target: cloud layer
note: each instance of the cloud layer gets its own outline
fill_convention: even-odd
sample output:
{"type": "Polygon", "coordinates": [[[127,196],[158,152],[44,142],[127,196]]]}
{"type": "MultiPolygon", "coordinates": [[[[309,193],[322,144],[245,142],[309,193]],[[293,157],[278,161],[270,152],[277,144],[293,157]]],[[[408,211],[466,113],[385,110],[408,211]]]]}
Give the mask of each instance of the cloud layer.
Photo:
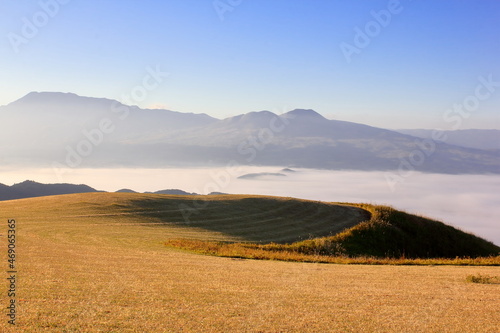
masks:
{"type": "Polygon", "coordinates": [[[434,218],[482,237],[500,245],[500,229],[498,223],[500,212],[500,196],[497,191],[500,186],[500,175],[452,175],[413,173],[407,177],[392,190],[386,181],[384,172],[334,171],[324,170],[298,169],[284,177],[275,177],[269,176],[257,179],[240,179],[236,177],[249,173],[269,172],[274,173],[280,171],[280,168],[264,167],[244,167],[228,168],[166,169],[70,169],[60,178],[50,169],[33,170],[3,169],[1,182],[8,185],[28,179],[46,183],[64,182],[77,184],[84,183],[100,190],[113,191],[123,188],[129,188],[141,192],[175,188],[204,194],[214,191],[236,194],[258,194],[283,196],[325,201],[342,202],[363,202],[390,205],[409,212],[434,218]]]}

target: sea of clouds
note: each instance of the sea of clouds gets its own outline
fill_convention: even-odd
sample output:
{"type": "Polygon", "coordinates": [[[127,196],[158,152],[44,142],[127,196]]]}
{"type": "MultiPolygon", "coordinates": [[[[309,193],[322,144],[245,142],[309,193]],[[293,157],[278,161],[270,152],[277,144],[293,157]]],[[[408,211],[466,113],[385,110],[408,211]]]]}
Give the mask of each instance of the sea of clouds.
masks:
{"type": "Polygon", "coordinates": [[[0,183],[11,185],[28,179],[44,183],[64,183],[86,184],[100,190],[111,191],[127,188],[140,192],[170,189],[181,189],[185,191],[206,194],[214,191],[235,194],[257,194],[283,196],[333,202],[361,202],[390,205],[396,208],[437,219],[461,229],[475,234],[500,245],[500,228],[499,224],[500,208],[500,175],[451,175],[420,173],[407,174],[398,184],[387,182],[387,172],[340,171],[303,169],[294,169],[295,172],[282,172],[279,167],[263,167],[235,166],[222,168],[119,169],[68,169],[62,174],[51,169],[4,169],[0,171],[1,178],[0,183]],[[238,179],[240,175],[263,172],[274,173],[282,173],[287,176],[265,176],[252,179],[238,179]]]}

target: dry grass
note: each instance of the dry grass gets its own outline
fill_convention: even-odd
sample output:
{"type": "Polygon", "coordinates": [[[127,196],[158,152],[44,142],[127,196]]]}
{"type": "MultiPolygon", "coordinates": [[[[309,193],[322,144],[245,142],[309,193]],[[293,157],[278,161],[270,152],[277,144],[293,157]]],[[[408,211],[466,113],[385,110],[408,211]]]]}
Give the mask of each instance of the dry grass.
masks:
{"type": "Polygon", "coordinates": [[[474,275],[468,275],[466,279],[467,282],[485,284],[500,284],[500,277],[498,276],[491,276],[485,275],[478,274],[474,275]]]}
{"type": "Polygon", "coordinates": [[[218,242],[187,239],[170,239],[164,243],[166,246],[191,251],[195,253],[225,257],[266,260],[293,261],[298,262],[341,264],[383,265],[444,265],[467,266],[500,266],[500,256],[468,258],[401,258],[379,257],[355,256],[357,257],[324,255],[318,254],[306,254],[290,249],[285,245],[277,249],[273,246],[245,243],[238,243],[218,242]]]}
{"type": "Polygon", "coordinates": [[[224,242],[195,239],[169,239],[165,244],[170,247],[193,251],[197,253],[227,257],[289,261],[344,264],[435,265],[453,265],[500,266],[500,248],[492,243],[444,224],[427,218],[408,214],[386,206],[359,204],[357,206],[371,213],[369,219],[334,235],[316,238],[285,244],[270,243],[266,244],[224,242]]]}
{"type": "MultiPolygon", "coordinates": [[[[12,329],[7,326],[5,318],[0,321],[0,331],[5,332],[496,332],[500,319],[498,305],[500,298],[496,285],[468,284],[463,277],[472,274],[499,276],[499,267],[460,267],[442,266],[430,267],[396,266],[334,265],[272,261],[243,260],[199,255],[165,247],[164,240],[197,232],[178,225],[148,225],[152,220],[127,212],[123,200],[133,197],[89,195],[31,199],[0,203],[0,212],[4,218],[16,218],[18,223],[19,296],[18,328],[12,329]],[[121,208],[123,215],[84,216],[92,205],[104,215],[121,208]]],[[[5,227],[0,231],[2,247],[6,248],[5,227]]],[[[221,235],[211,230],[203,232],[217,239],[221,235]]],[[[1,300],[5,305],[6,297],[3,291],[1,300]]]]}

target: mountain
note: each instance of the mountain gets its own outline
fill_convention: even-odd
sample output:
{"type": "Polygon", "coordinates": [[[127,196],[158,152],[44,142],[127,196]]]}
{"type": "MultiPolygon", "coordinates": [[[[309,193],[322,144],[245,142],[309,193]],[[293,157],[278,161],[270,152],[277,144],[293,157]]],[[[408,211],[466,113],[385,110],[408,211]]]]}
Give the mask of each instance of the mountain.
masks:
{"type": "Polygon", "coordinates": [[[196,193],[191,193],[178,189],[168,189],[166,190],[161,190],[153,192],[143,192],[146,193],[158,194],[177,195],[199,195],[196,193]]]}
{"type": "Polygon", "coordinates": [[[121,190],[117,190],[116,193],[137,193],[136,191],[129,189],[119,189],[121,190]]]}
{"type": "Polygon", "coordinates": [[[179,133],[173,140],[171,136],[157,137],[151,140],[146,136],[144,141],[161,148],[172,158],[181,160],[189,154],[192,163],[218,163],[224,165],[230,161],[245,164],[302,167],[332,169],[378,170],[396,170],[404,167],[406,172],[409,167],[420,171],[444,173],[500,173],[500,153],[455,146],[440,142],[419,139],[411,136],[388,130],[350,122],[326,119],[315,111],[299,109],[278,116],[268,111],[254,112],[225,119],[196,130],[179,133]],[[182,154],[178,148],[182,143],[182,154]]]}
{"type": "Polygon", "coordinates": [[[298,109],[279,115],[266,111],[252,112],[220,120],[201,114],[183,113],[166,110],[148,110],[122,104],[109,99],[82,97],[74,94],[52,93],[31,93],[19,100],[0,108],[0,162],[5,165],[38,166],[53,167],[56,172],[67,167],[168,167],[247,165],[280,166],[332,169],[379,170],[395,170],[400,173],[410,170],[443,173],[500,173],[500,151],[462,147],[444,142],[421,138],[371,126],[338,120],[330,120],[311,109],[298,109]]]}
{"type": "MultiPolygon", "coordinates": [[[[9,186],[0,183],[0,201],[20,199],[35,197],[48,196],[67,194],[99,192],[105,192],[103,191],[99,191],[89,186],[82,184],[79,185],[63,183],[65,184],[44,184],[28,180],[27,181],[9,186]]],[[[200,195],[196,193],[191,193],[178,189],[169,189],[152,192],[143,192],[149,194],[187,195],[200,195]]],[[[139,193],[130,189],[121,189],[115,192],[118,193],[139,193]]],[[[213,192],[209,195],[224,194],[217,192],[213,192]]]]}
{"type": "Polygon", "coordinates": [[[86,185],[60,184],[43,184],[32,181],[24,181],[24,182],[8,186],[0,183],[0,201],[6,200],[10,200],[34,197],[80,193],[98,192],[98,191],[86,185]]]}
{"type": "MultiPolygon", "coordinates": [[[[441,131],[443,134],[443,142],[463,147],[487,150],[500,150],[500,130],[490,129],[468,129],[464,130],[451,130],[441,131]]],[[[398,132],[422,138],[431,138],[435,130],[425,129],[399,129],[398,132]]]]}
{"type": "Polygon", "coordinates": [[[168,131],[173,133],[177,131],[207,125],[217,120],[205,114],[182,113],[168,110],[146,109],[141,109],[136,106],[127,106],[117,101],[103,98],[82,97],[72,93],[44,92],[31,92],[22,98],[5,106],[0,106],[0,147],[2,162],[12,164],[50,164],[54,161],[61,161],[71,152],[81,152],[82,157],[101,154],[106,155],[111,148],[109,143],[120,143],[126,146],[129,142],[138,143],[145,133],[152,136],[168,131]]]}

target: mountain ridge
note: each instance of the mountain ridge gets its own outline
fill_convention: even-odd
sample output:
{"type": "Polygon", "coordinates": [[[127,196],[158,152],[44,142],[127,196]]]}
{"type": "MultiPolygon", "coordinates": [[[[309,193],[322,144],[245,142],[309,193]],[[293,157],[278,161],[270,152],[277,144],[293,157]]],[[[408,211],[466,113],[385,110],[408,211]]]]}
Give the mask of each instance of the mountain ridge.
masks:
{"type": "Polygon", "coordinates": [[[95,189],[85,184],[77,184],[79,185],[65,183],[53,184],[44,184],[29,180],[9,186],[4,184],[0,184],[0,201],[21,199],[46,196],[69,194],[81,193],[100,192],[95,189]]]}
{"type": "Polygon", "coordinates": [[[500,151],[462,147],[444,142],[417,137],[382,128],[340,120],[329,120],[312,109],[297,109],[278,115],[269,111],[256,111],[219,120],[204,114],[185,113],[167,110],[143,109],[108,99],[83,97],[72,93],[44,93],[29,93],[23,98],[0,108],[0,152],[4,163],[11,165],[52,165],[71,167],[152,167],[226,165],[233,162],[246,165],[306,167],[304,168],[397,171],[409,165],[416,171],[456,174],[487,173],[500,174],[500,151]]]}
{"type": "MultiPolygon", "coordinates": [[[[100,191],[87,185],[83,184],[58,183],[46,184],[37,182],[30,180],[27,180],[10,186],[0,183],[0,201],[23,199],[37,197],[71,194],[76,194],[98,192],[108,192],[106,191],[100,191]]],[[[200,194],[187,192],[179,189],[166,189],[164,190],[160,190],[153,192],[145,192],[143,193],[156,194],[183,195],[198,195],[200,194]]],[[[118,193],[140,193],[133,190],[124,188],[114,192],[118,193]]]]}

